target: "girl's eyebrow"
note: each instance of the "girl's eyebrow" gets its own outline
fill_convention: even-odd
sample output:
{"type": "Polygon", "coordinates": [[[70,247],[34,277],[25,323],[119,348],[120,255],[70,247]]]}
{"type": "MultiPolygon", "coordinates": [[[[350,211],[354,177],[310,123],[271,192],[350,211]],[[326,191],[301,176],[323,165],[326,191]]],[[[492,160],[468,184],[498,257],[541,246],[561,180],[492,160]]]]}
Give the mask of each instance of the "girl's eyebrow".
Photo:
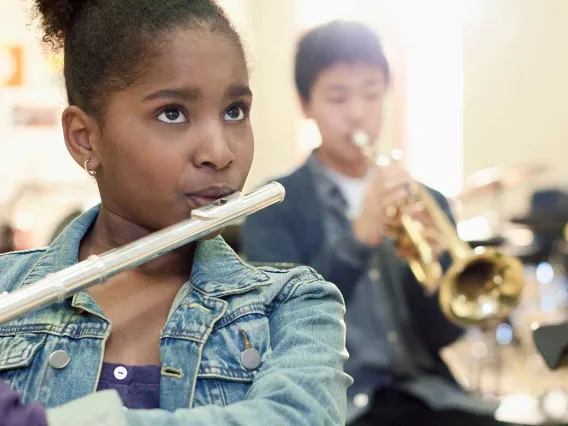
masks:
{"type": "Polygon", "coordinates": [[[232,85],[234,86],[230,86],[227,90],[227,96],[233,98],[238,97],[244,97],[242,96],[253,97],[252,92],[249,86],[247,85],[232,85]]]}
{"type": "MultiPolygon", "coordinates": [[[[168,88],[157,91],[146,96],[141,100],[146,101],[150,101],[158,99],[169,98],[179,99],[181,101],[196,101],[200,99],[203,94],[201,89],[192,87],[185,87],[181,88],[168,88]]],[[[226,94],[227,97],[233,98],[245,96],[252,97],[252,93],[250,87],[247,85],[232,85],[227,89],[226,94]]]]}
{"type": "Polygon", "coordinates": [[[163,89],[148,95],[143,98],[143,101],[149,101],[164,98],[173,98],[185,101],[195,101],[199,99],[202,95],[202,91],[197,88],[169,88],[163,89]]]}

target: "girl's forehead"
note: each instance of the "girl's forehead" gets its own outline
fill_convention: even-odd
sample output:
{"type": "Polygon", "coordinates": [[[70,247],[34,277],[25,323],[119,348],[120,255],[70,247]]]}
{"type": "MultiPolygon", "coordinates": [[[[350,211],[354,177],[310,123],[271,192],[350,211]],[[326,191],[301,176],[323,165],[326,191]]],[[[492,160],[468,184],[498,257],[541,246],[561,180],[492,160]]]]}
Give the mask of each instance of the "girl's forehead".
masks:
{"type": "Polygon", "coordinates": [[[222,31],[214,31],[190,29],[177,31],[168,35],[168,39],[157,45],[156,50],[150,53],[147,61],[142,61],[139,75],[128,91],[136,93],[138,98],[147,96],[156,91],[172,88],[191,88],[196,89],[204,95],[211,94],[216,97],[232,86],[248,86],[249,80],[248,71],[242,50],[238,44],[222,31]]]}
{"type": "Polygon", "coordinates": [[[147,73],[149,77],[165,79],[170,78],[181,78],[203,74],[214,79],[220,74],[218,71],[226,70],[228,74],[248,77],[247,67],[242,48],[228,35],[220,31],[213,31],[202,29],[186,29],[173,32],[165,42],[161,43],[148,62],[147,73]]]}

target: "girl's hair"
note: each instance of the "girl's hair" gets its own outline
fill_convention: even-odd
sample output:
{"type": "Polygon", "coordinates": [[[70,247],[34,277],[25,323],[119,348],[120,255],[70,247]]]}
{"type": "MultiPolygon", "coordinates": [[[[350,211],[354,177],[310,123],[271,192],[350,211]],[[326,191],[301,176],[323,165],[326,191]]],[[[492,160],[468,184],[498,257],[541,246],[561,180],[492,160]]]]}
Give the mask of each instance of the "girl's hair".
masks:
{"type": "Polygon", "coordinates": [[[125,89],[139,78],[145,67],[156,53],[162,43],[166,42],[169,34],[178,29],[193,27],[223,32],[236,44],[244,58],[244,52],[239,35],[222,9],[212,0],[34,0],[36,12],[40,15],[44,42],[50,42],[56,51],[63,47],[65,84],[69,104],[78,106],[90,114],[104,114],[105,103],[109,94],[125,89]]]}

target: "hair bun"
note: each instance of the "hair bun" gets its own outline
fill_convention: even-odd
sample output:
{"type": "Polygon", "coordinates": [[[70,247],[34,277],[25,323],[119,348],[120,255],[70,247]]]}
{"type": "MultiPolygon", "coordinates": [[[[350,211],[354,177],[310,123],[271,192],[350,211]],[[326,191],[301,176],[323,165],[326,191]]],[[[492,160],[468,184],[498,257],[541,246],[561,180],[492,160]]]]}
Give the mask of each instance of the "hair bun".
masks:
{"type": "Polygon", "coordinates": [[[69,32],[75,18],[81,9],[89,0],[34,0],[35,5],[35,9],[41,18],[41,26],[44,33],[43,40],[54,44],[54,46],[62,46],[66,37],[69,32]]]}

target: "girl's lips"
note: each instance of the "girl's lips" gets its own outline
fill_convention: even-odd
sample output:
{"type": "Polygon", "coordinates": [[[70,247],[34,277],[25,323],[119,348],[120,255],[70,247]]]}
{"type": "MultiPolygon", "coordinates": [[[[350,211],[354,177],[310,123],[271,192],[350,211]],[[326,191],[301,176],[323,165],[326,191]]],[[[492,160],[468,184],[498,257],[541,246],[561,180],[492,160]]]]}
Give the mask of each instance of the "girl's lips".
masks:
{"type": "Polygon", "coordinates": [[[216,200],[223,197],[212,197],[202,196],[192,195],[188,195],[187,197],[190,202],[191,203],[195,205],[195,207],[200,207],[211,204],[212,203],[216,200]]]}
{"type": "Polygon", "coordinates": [[[197,207],[201,207],[212,203],[220,198],[231,194],[235,192],[235,189],[229,187],[224,185],[213,185],[197,191],[195,191],[186,195],[189,201],[197,207]]]}

